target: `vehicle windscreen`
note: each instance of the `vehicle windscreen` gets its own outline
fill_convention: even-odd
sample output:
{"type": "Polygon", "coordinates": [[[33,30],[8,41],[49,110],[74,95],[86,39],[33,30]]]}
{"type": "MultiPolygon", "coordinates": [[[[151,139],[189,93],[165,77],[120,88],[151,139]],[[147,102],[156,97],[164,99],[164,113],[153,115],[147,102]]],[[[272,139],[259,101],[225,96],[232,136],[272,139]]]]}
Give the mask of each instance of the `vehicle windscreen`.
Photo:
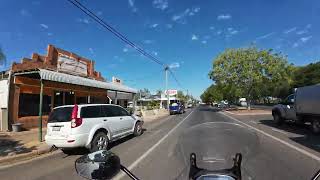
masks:
{"type": "Polygon", "coordinates": [[[48,123],[59,122],[67,122],[71,121],[71,116],[73,108],[74,107],[65,107],[61,108],[58,108],[53,110],[50,114],[48,119],[48,123]]]}

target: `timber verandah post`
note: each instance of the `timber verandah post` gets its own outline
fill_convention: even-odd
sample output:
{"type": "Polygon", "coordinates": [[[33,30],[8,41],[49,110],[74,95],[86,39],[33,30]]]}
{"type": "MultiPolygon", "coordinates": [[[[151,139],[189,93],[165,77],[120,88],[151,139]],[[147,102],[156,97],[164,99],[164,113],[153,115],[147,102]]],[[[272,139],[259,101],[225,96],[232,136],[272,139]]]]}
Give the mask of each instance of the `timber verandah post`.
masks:
{"type": "Polygon", "coordinates": [[[39,110],[39,121],[38,119],[39,126],[39,130],[38,128],[39,132],[38,135],[39,142],[42,142],[42,112],[43,96],[43,88],[44,84],[42,79],[40,79],[40,95],[39,110]]]}

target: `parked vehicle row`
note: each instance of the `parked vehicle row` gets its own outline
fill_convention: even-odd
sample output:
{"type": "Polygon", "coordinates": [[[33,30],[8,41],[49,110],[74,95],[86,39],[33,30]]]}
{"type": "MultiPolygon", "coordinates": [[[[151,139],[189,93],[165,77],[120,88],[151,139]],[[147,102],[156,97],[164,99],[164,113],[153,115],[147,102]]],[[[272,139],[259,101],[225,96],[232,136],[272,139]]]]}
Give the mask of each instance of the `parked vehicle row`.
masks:
{"type": "Polygon", "coordinates": [[[295,93],[288,96],[285,101],[280,104],[274,106],[272,110],[272,114],[274,119],[274,122],[278,125],[282,125],[285,121],[290,120],[302,124],[306,122],[311,122],[311,128],[314,133],[319,134],[320,132],[320,109],[319,111],[320,103],[320,85],[312,85],[314,86],[309,86],[298,88],[296,89],[295,93]]]}
{"type": "Polygon", "coordinates": [[[64,152],[69,153],[72,148],[83,147],[87,148],[92,152],[98,150],[107,149],[110,142],[132,134],[138,136],[142,134],[142,130],[143,120],[139,117],[131,114],[121,106],[108,104],[85,104],[81,105],[71,105],[55,107],[49,116],[47,128],[47,133],[45,137],[46,144],[61,148],[64,152]]]}

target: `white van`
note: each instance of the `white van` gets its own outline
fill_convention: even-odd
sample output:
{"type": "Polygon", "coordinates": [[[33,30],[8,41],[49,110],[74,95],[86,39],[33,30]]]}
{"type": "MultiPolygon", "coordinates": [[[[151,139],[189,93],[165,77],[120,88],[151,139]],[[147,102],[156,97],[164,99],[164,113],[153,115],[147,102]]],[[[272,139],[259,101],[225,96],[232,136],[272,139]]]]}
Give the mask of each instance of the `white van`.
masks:
{"type": "Polygon", "coordinates": [[[108,104],[83,104],[79,105],[71,105],[55,107],[49,116],[47,127],[47,133],[45,137],[46,143],[51,146],[55,146],[62,149],[66,153],[70,153],[71,148],[84,147],[88,149],[92,152],[99,150],[107,149],[110,141],[113,141],[132,134],[138,136],[142,134],[142,128],[143,122],[141,118],[130,114],[123,108],[121,106],[108,104]]]}

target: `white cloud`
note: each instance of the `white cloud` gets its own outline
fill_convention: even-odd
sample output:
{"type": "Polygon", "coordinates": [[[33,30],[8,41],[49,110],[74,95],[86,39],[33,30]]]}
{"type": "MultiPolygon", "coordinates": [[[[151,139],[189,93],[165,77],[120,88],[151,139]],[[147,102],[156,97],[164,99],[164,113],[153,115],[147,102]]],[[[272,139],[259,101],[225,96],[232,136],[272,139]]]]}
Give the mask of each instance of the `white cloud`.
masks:
{"type": "Polygon", "coordinates": [[[128,52],[128,48],[123,48],[123,52],[128,52]]]}
{"type": "Polygon", "coordinates": [[[175,68],[179,68],[180,67],[180,63],[178,62],[174,62],[170,64],[169,67],[171,69],[175,68]]]}
{"type": "Polygon", "coordinates": [[[54,34],[50,32],[47,33],[48,36],[52,36],[54,34]]]}
{"type": "Polygon", "coordinates": [[[211,38],[211,36],[210,35],[206,35],[202,38],[206,40],[207,40],[211,38]]]}
{"type": "Polygon", "coordinates": [[[308,31],[306,30],[301,30],[295,33],[298,35],[300,35],[308,33],[308,31]]]}
{"type": "Polygon", "coordinates": [[[283,33],[288,34],[297,30],[297,27],[293,27],[293,28],[288,29],[283,32],[283,33]]]}
{"type": "Polygon", "coordinates": [[[232,18],[233,17],[229,14],[221,14],[217,16],[217,20],[227,20],[232,18]]]}
{"type": "Polygon", "coordinates": [[[198,40],[198,38],[194,33],[191,38],[191,40],[198,40]]]}
{"type": "Polygon", "coordinates": [[[154,24],[153,24],[149,27],[151,28],[155,28],[160,25],[156,23],[154,24]]]}
{"type": "Polygon", "coordinates": [[[137,12],[138,10],[135,5],[135,0],[128,0],[128,2],[129,6],[132,11],[133,12],[137,12]]]}
{"type": "Polygon", "coordinates": [[[308,37],[303,37],[299,39],[304,43],[305,43],[311,39],[313,37],[311,36],[306,36],[308,37]]]}
{"type": "Polygon", "coordinates": [[[168,8],[168,0],[153,0],[152,5],[153,3],[153,7],[159,9],[164,10],[168,8]]]}
{"type": "Polygon", "coordinates": [[[207,44],[207,41],[206,40],[202,40],[201,43],[203,44],[207,44]]]}
{"type": "Polygon", "coordinates": [[[305,28],[308,29],[309,29],[313,26],[311,24],[307,24],[305,28]]]}
{"type": "Polygon", "coordinates": [[[256,38],[257,40],[266,39],[273,35],[274,34],[276,33],[272,32],[267,34],[266,34],[256,38]]]}
{"type": "Polygon", "coordinates": [[[218,35],[222,34],[222,32],[223,31],[219,30],[215,33],[218,35]]]}
{"type": "Polygon", "coordinates": [[[192,9],[194,10],[193,11],[196,13],[198,13],[200,11],[200,7],[196,7],[192,9]]]}
{"type": "Polygon", "coordinates": [[[174,27],[173,26],[172,24],[166,24],[166,28],[170,29],[174,27]]]}
{"type": "Polygon", "coordinates": [[[104,13],[102,11],[98,11],[97,14],[99,16],[100,16],[104,13]]]}
{"type": "Polygon", "coordinates": [[[233,29],[234,28],[230,27],[226,29],[229,31],[232,31],[233,29]]]}
{"type": "Polygon", "coordinates": [[[188,7],[185,11],[179,14],[173,15],[172,17],[172,21],[174,21],[182,24],[186,24],[186,16],[190,13],[190,9],[188,7]]]}
{"type": "Polygon", "coordinates": [[[150,44],[154,43],[154,40],[144,40],[143,43],[146,44],[150,44]]]}
{"type": "Polygon", "coordinates": [[[78,18],[77,21],[78,22],[86,24],[89,24],[90,22],[89,23],[89,19],[85,18],[81,19],[82,18],[78,18]]]}
{"type": "Polygon", "coordinates": [[[31,15],[30,12],[29,12],[25,9],[21,9],[20,11],[20,15],[23,16],[30,16],[31,15]]]}
{"type": "Polygon", "coordinates": [[[296,42],[297,43],[294,43],[292,47],[295,48],[299,46],[300,45],[296,42]]]}
{"type": "Polygon", "coordinates": [[[212,26],[209,27],[210,30],[214,30],[216,28],[212,26]]]}
{"type": "Polygon", "coordinates": [[[151,53],[156,56],[158,56],[158,52],[154,51],[151,53]]]}
{"type": "Polygon", "coordinates": [[[41,27],[45,29],[48,29],[49,28],[48,25],[44,24],[40,24],[41,27]]]}
{"type": "Polygon", "coordinates": [[[94,54],[93,48],[92,49],[91,47],[87,49],[89,50],[91,54],[94,54]]]}
{"type": "Polygon", "coordinates": [[[199,12],[200,12],[200,7],[196,7],[192,8],[188,15],[191,16],[193,16],[199,12]]]}
{"type": "Polygon", "coordinates": [[[231,33],[229,34],[233,35],[238,34],[238,31],[237,30],[233,30],[229,32],[231,33]]]}

